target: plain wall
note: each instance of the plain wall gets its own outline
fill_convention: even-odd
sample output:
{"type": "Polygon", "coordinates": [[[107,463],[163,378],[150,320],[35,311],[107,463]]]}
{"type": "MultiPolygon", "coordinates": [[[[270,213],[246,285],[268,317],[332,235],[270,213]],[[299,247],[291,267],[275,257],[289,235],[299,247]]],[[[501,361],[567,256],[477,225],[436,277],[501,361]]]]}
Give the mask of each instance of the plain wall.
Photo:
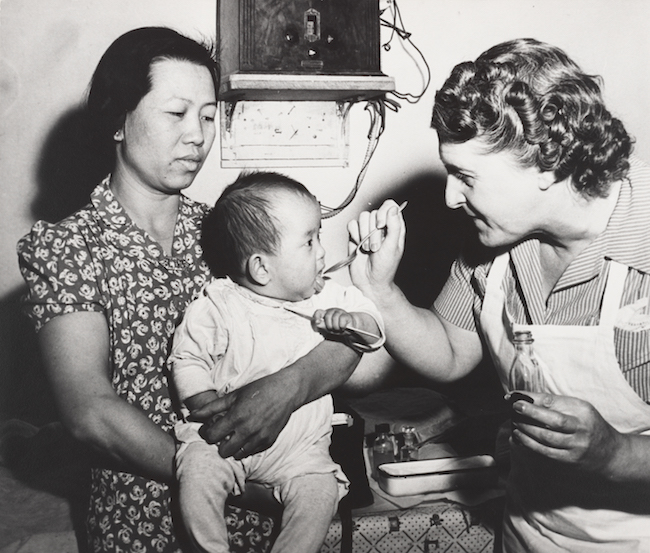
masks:
{"type": "MultiPolygon", "coordinates": [[[[346,253],[346,222],[363,210],[391,196],[414,200],[405,214],[408,220],[422,215],[409,226],[409,242],[423,244],[405,272],[420,271],[413,286],[425,290],[417,298],[428,303],[427,281],[443,279],[454,235],[443,235],[448,216],[439,210],[444,177],[438,158],[435,133],[428,127],[434,94],[457,62],[473,59],[488,47],[505,40],[528,35],[564,48],[586,71],[603,76],[608,108],[623,120],[636,141],[636,153],[650,162],[650,105],[649,36],[650,2],[645,0],[399,0],[403,22],[431,68],[431,85],[416,105],[401,101],[399,112],[388,111],[385,130],[355,202],[341,214],[323,222],[323,238],[330,263],[346,253]],[[429,199],[438,203],[427,220],[429,199]],[[444,261],[437,264],[437,250],[444,261]]],[[[141,25],[169,25],[192,36],[213,35],[215,28],[215,0],[2,0],[0,7],[0,305],[0,388],[16,383],[8,375],[20,357],[16,302],[23,288],[15,252],[16,241],[27,232],[37,217],[65,211],[55,200],[66,198],[65,184],[85,174],[83,162],[65,138],[95,66],[107,46],[121,33],[141,25]]],[[[328,206],[338,205],[352,188],[366,150],[369,117],[362,102],[351,109],[349,168],[282,169],[303,182],[328,206]]],[[[415,50],[402,47],[395,36],[389,51],[382,50],[382,70],[396,79],[398,91],[418,93],[422,86],[415,50]]],[[[205,166],[188,193],[197,199],[214,203],[225,185],[234,179],[239,169],[221,169],[218,140],[205,166]]],[[[384,28],[381,35],[385,40],[390,33],[384,28]]],[[[385,362],[384,353],[373,358],[385,362]]]]}

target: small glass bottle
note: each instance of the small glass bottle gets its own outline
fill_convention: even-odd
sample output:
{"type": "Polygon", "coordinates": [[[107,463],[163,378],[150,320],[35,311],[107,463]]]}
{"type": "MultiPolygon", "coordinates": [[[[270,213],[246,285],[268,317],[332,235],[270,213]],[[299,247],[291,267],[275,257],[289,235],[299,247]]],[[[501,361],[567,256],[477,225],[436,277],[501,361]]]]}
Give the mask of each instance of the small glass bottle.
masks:
{"type": "Polygon", "coordinates": [[[377,475],[377,468],[380,464],[395,462],[395,443],[390,433],[390,425],[386,423],[375,425],[375,437],[372,448],[373,458],[373,473],[376,479],[377,475]]]}
{"type": "Polygon", "coordinates": [[[509,374],[509,391],[519,390],[523,391],[542,392],[547,391],[546,383],[537,357],[533,345],[534,342],[531,331],[515,331],[514,336],[515,356],[509,374]]]}
{"type": "Polygon", "coordinates": [[[417,459],[417,444],[418,442],[415,428],[411,426],[405,426],[401,427],[402,441],[399,452],[399,461],[409,461],[417,459]]]}

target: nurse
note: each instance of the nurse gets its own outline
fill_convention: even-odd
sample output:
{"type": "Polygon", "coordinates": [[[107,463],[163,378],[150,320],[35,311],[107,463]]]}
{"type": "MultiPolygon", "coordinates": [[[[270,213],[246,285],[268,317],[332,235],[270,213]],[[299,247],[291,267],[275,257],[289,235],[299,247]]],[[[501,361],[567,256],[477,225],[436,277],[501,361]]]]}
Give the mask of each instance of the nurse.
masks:
{"type": "Polygon", "coordinates": [[[514,352],[512,337],[516,330],[531,330],[547,384],[543,394],[523,390],[534,402],[515,401],[503,542],[504,552],[650,551],[650,309],[650,168],[631,154],[631,140],[620,121],[605,108],[598,79],[584,73],[561,49],[531,39],[519,39],[493,46],[475,61],[458,64],[437,94],[431,124],[438,134],[440,157],[448,172],[445,201],[451,209],[461,209],[472,219],[484,256],[478,261],[461,256],[453,264],[447,283],[430,310],[413,307],[393,281],[404,248],[405,224],[392,199],[373,212],[365,212],[348,226],[353,242],[374,228],[385,228],[370,239],[365,252],[351,266],[352,281],[378,305],[386,323],[387,347],[396,359],[433,380],[446,383],[467,375],[486,354],[490,355],[505,389],[514,352]]]}

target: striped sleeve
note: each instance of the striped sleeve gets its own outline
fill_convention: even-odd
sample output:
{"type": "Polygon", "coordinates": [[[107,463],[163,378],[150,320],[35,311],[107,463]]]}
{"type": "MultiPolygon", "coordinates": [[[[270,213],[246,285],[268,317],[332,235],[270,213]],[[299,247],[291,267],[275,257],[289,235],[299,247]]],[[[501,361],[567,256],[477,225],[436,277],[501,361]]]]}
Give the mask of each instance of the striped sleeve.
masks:
{"type": "Polygon", "coordinates": [[[474,269],[465,262],[463,258],[459,257],[452,264],[449,276],[438,297],[435,301],[433,307],[438,314],[447,321],[463,329],[476,332],[475,314],[476,303],[478,299],[472,285],[472,277],[474,269]]]}

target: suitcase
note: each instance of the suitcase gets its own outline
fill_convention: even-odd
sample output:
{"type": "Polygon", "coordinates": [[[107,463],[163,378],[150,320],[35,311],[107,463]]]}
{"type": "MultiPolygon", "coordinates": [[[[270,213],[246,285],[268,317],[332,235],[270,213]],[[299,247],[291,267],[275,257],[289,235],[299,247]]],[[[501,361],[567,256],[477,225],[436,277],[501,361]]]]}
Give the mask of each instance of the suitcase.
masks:
{"type": "MultiPolygon", "coordinates": [[[[352,553],[436,553],[440,552],[459,553],[491,553],[500,547],[500,528],[504,499],[498,498],[473,507],[465,506],[451,501],[443,500],[434,503],[405,510],[365,514],[353,518],[352,553]]],[[[342,528],[340,520],[334,519],[320,553],[346,553],[341,551],[342,528]]]]}

